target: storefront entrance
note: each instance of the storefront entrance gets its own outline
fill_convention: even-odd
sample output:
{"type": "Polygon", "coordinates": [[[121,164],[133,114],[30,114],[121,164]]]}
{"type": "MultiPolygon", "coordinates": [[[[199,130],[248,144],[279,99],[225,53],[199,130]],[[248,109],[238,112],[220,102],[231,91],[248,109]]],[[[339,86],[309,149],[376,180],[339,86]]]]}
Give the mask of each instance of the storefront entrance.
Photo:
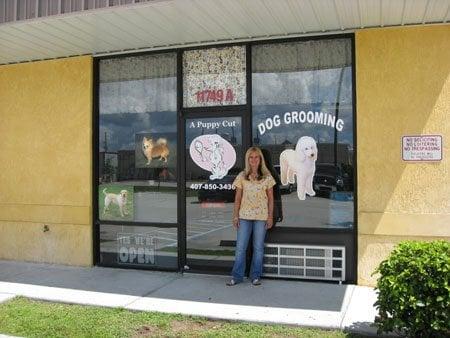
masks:
{"type": "Polygon", "coordinates": [[[228,117],[215,117],[189,118],[185,119],[186,150],[185,154],[186,164],[186,232],[187,265],[192,269],[213,269],[227,271],[231,268],[234,257],[234,243],[236,234],[230,222],[233,213],[234,191],[232,184],[236,176],[243,169],[243,157],[242,116],[230,116],[228,117]]]}
{"type": "Polygon", "coordinates": [[[135,56],[105,57],[96,61],[98,99],[94,140],[96,149],[94,193],[96,222],[95,239],[96,264],[111,266],[221,273],[228,274],[233,264],[236,233],[231,224],[234,198],[233,180],[244,167],[244,153],[253,144],[266,151],[280,190],[279,200],[283,217],[269,233],[266,240],[265,275],[273,277],[322,279],[352,282],[356,280],[356,235],[355,196],[356,186],[354,100],[353,35],[303,40],[273,41],[227,46],[196,48],[135,56]],[[314,173],[309,176],[304,175],[306,165],[314,167],[314,173]]]}

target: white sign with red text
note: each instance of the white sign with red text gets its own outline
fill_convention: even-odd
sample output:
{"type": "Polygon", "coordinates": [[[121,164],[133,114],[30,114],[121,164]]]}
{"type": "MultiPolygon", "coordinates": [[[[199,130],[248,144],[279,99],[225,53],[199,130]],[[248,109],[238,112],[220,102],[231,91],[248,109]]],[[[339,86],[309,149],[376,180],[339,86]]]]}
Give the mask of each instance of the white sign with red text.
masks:
{"type": "Polygon", "coordinates": [[[402,137],[402,157],[403,161],[415,161],[419,162],[428,161],[442,161],[442,135],[409,135],[402,137]]]}

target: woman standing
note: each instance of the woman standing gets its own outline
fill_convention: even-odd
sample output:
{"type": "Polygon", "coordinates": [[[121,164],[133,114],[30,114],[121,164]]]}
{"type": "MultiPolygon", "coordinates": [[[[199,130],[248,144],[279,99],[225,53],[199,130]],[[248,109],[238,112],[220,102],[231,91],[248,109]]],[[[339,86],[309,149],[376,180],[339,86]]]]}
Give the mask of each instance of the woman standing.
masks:
{"type": "Polygon", "coordinates": [[[232,278],[226,285],[233,286],[243,281],[246,262],[246,252],[250,236],[253,232],[253,252],[250,273],[251,283],[256,286],[261,284],[260,279],[263,271],[264,243],[266,230],[271,228],[273,224],[273,188],[275,182],[265,164],[263,155],[260,149],[256,147],[252,147],[246,152],[245,159],[245,170],[238,175],[233,183],[236,189],[233,217],[233,225],[237,230],[237,239],[236,246],[235,261],[232,272],[232,278]]]}

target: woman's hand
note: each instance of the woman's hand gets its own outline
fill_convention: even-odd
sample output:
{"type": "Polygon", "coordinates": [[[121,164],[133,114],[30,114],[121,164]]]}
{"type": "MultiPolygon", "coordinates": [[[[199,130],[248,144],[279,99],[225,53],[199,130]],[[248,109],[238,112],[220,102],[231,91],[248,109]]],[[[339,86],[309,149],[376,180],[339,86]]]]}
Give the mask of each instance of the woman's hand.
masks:
{"type": "Polygon", "coordinates": [[[273,218],[271,218],[269,217],[266,222],[266,229],[271,229],[273,225],[273,218]]]}
{"type": "Polygon", "coordinates": [[[273,187],[270,188],[266,190],[268,201],[268,217],[266,223],[266,229],[270,229],[272,228],[274,223],[273,220],[274,199],[273,192],[273,187]]]}
{"type": "Polygon", "coordinates": [[[235,199],[234,203],[233,218],[233,226],[236,230],[237,229],[239,228],[239,218],[238,218],[240,207],[242,196],[242,188],[240,188],[236,187],[235,199]]]}

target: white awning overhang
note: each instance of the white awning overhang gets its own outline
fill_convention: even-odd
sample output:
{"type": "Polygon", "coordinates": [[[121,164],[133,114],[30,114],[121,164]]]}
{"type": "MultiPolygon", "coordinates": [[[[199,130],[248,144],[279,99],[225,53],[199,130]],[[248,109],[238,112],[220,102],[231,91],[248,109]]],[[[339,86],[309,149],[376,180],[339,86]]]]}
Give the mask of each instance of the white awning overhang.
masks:
{"type": "Polygon", "coordinates": [[[211,44],[289,37],[350,32],[360,28],[433,24],[445,24],[449,21],[450,11],[450,0],[266,0],[161,0],[46,17],[0,24],[0,64],[4,64],[91,54],[95,56],[211,44]]]}

